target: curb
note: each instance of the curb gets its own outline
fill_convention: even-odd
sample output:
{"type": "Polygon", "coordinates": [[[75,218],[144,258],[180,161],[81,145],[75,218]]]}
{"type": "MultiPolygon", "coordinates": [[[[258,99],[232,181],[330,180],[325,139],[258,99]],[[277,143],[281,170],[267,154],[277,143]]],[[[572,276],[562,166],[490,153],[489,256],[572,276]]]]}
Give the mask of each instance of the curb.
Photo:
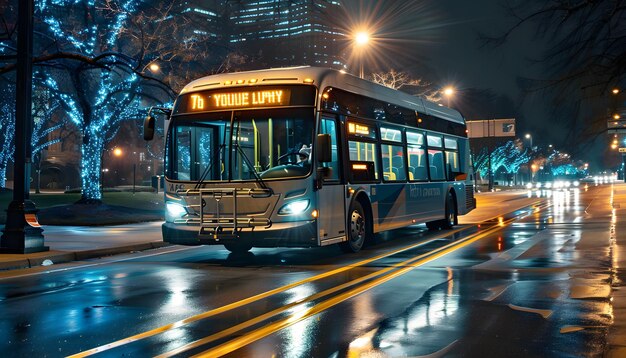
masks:
{"type": "Polygon", "coordinates": [[[41,253],[29,254],[35,257],[16,258],[16,260],[0,262],[0,271],[30,268],[41,266],[45,260],[50,260],[55,264],[71,262],[116,255],[159,248],[169,246],[172,244],[160,241],[154,241],[156,242],[141,243],[116,247],[89,250],[79,251],[52,251],[41,253]]]}

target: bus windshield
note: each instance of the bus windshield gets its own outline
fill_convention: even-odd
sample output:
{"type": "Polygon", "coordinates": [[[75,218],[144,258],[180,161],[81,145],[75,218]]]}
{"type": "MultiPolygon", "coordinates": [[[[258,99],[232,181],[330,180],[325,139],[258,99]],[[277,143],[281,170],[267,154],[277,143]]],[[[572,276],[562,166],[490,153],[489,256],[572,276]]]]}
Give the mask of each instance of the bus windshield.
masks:
{"type": "Polygon", "coordinates": [[[174,117],[169,134],[170,148],[167,157],[166,174],[169,179],[185,181],[241,181],[300,177],[308,175],[311,169],[310,156],[314,131],[314,110],[310,108],[283,108],[258,110],[217,112],[180,116],[174,117]]]}

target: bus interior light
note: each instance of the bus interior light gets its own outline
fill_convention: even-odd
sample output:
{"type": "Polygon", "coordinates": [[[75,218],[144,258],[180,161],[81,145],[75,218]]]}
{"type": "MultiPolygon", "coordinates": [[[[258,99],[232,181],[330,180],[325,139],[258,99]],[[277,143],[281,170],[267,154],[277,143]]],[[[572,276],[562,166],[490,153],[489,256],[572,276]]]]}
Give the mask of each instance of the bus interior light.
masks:
{"type": "Polygon", "coordinates": [[[283,215],[295,215],[303,213],[308,207],[309,205],[309,200],[305,199],[303,200],[294,201],[283,206],[278,212],[278,214],[283,215]]]}
{"type": "Polygon", "coordinates": [[[317,218],[319,217],[319,213],[317,209],[316,209],[314,210],[313,210],[311,215],[312,215],[313,218],[317,218]]]}
{"type": "Polygon", "coordinates": [[[245,81],[241,79],[239,81],[238,79],[236,83],[239,84],[243,84],[245,81]]]}
{"type": "Polygon", "coordinates": [[[231,85],[232,83],[232,81],[228,80],[230,81],[226,81],[225,80],[224,85],[231,85]]]}
{"type": "Polygon", "coordinates": [[[305,78],[303,82],[309,84],[315,83],[314,82],[314,80],[310,78],[305,78]]]}
{"type": "Polygon", "coordinates": [[[251,79],[247,82],[251,83],[255,83],[259,80],[255,79],[251,79]]]}
{"type": "Polygon", "coordinates": [[[352,167],[352,169],[357,170],[366,170],[368,169],[367,165],[363,164],[353,164],[352,167]]]}

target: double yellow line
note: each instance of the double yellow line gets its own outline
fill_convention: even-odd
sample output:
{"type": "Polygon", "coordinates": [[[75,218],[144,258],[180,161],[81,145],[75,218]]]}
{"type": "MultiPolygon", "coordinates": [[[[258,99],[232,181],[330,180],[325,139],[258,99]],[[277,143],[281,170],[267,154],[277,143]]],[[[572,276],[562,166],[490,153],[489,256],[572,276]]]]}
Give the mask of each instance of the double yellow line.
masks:
{"type": "Polygon", "coordinates": [[[297,305],[303,304],[328,295],[371,279],[373,280],[357,287],[321,302],[312,307],[303,309],[292,314],[286,318],[257,329],[239,337],[198,354],[192,357],[213,357],[225,355],[256,341],[308,318],[324,311],[357,295],[404,274],[418,267],[454,251],[471,244],[511,224],[517,219],[513,218],[497,225],[456,242],[451,243],[442,247],[357,279],[318,293],[265,314],[215,334],[193,342],[158,356],[159,358],[168,357],[178,354],[222,338],[259,323],[264,320],[283,312],[297,305]]]}
{"type": "Polygon", "coordinates": [[[99,353],[124,345],[157,335],[189,324],[198,321],[223,313],[286,291],[293,288],[329,277],[378,260],[440,240],[444,237],[468,229],[466,228],[460,228],[455,230],[446,232],[442,235],[405,247],[383,254],[352,264],[345,266],[292,283],[260,294],[255,295],[239,301],[228,304],[224,306],[195,315],[179,321],[175,322],[129,337],[104,345],[91,349],[69,356],[69,358],[76,358],[85,357],[99,353]]]}
{"type": "MultiPolygon", "coordinates": [[[[295,307],[324,297],[349,288],[366,281],[371,281],[323,301],[310,308],[302,309],[286,318],[257,329],[239,337],[201,353],[197,356],[217,356],[227,354],[244,346],[319,313],[363,292],[404,274],[416,268],[451,252],[471,244],[511,224],[517,217],[506,220],[501,220],[493,226],[429,252],[332,288],[293,302],[217,333],[195,341],[163,354],[158,357],[169,357],[229,336],[237,332],[255,325],[295,307]]],[[[430,239],[355,263],[310,277],[206,312],[126,338],[69,356],[70,358],[86,357],[163,333],[264,299],[302,285],[323,279],[384,258],[440,240],[444,237],[455,234],[467,228],[459,228],[430,239]]]]}

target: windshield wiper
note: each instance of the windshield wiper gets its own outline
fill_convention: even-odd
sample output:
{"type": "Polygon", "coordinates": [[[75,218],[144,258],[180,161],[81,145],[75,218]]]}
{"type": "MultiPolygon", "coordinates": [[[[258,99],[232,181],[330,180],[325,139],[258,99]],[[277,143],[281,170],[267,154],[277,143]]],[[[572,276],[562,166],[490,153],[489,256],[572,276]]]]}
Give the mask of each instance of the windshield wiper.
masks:
{"type": "Polygon", "coordinates": [[[267,186],[264,181],[260,176],[256,169],[252,164],[252,163],[241,147],[238,142],[233,142],[233,144],[244,160],[246,164],[251,170],[255,177],[257,182],[263,189],[270,190],[267,186]]]}
{"type": "MultiPolygon", "coordinates": [[[[194,187],[194,189],[199,189],[206,177],[210,171],[212,167],[215,162],[215,160],[211,160],[211,162],[204,170],[196,183],[194,187]]],[[[221,162],[220,157],[222,153],[222,152],[226,146],[225,144],[221,144],[218,151],[217,156],[218,162],[221,162]]]]}

